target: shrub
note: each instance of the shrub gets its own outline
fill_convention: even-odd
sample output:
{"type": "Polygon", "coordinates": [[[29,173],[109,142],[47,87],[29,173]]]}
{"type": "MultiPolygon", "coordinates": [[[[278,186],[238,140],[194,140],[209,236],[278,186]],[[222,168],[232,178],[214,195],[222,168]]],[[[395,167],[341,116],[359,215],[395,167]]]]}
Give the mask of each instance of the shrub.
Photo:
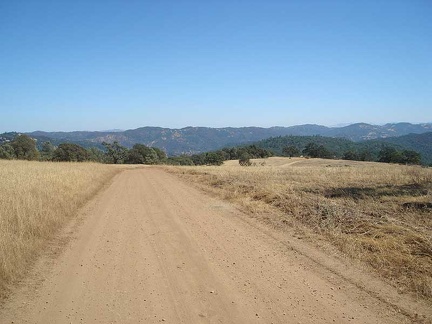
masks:
{"type": "Polygon", "coordinates": [[[250,160],[249,154],[245,153],[241,155],[239,160],[239,164],[242,166],[251,166],[252,164],[250,160]]]}

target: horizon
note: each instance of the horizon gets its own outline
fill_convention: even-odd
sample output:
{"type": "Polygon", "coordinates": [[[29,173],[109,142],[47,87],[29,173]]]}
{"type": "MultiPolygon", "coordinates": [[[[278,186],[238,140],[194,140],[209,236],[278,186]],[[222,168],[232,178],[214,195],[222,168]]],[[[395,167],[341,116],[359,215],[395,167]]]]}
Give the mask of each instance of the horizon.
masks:
{"type": "Polygon", "coordinates": [[[35,129],[74,131],[117,129],[135,129],[147,124],[165,128],[180,129],[190,125],[215,128],[256,126],[265,128],[281,125],[317,124],[329,127],[361,121],[373,125],[384,125],[389,120],[399,120],[416,124],[432,119],[432,41],[432,3],[420,1],[349,2],[340,0],[325,3],[314,1],[254,1],[246,2],[210,1],[146,2],[94,1],[84,2],[2,2],[0,6],[0,132],[12,131],[29,132],[35,129]]]}
{"type": "Polygon", "coordinates": [[[122,132],[131,130],[135,130],[141,128],[156,128],[176,130],[180,130],[188,128],[210,128],[214,129],[235,128],[260,128],[264,129],[275,128],[286,128],[300,126],[323,126],[329,128],[341,128],[358,124],[365,124],[373,126],[378,126],[393,125],[397,124],[406,123],[414,125],[421,125],[432,124],[432,122],[422,122],[414,123],[402,121],[397,122],[388,122],[380,124],[375,124],[364,122],[360,122],[346,123],[339,125],[325,125],[313,123],[298,124],[285,126],[276,125],[272,126],[265,127],[259,126],[232,126],[220,127],[198,126],[187,126],[175,128],[159,126],[155,126],[147,125],[134,128],[120,129],[112,129],[92,130],[88,129],[84,130],[72,130],[68,131],[62,130],[44,130],[40,129],[27,131],[20,131],[14,130],[0,131],[0,135],[4,133],[9,133],[13,132],[26,134],[29,133],[43,132],[44,133],[60,133],[83,132],[122,132]]]}

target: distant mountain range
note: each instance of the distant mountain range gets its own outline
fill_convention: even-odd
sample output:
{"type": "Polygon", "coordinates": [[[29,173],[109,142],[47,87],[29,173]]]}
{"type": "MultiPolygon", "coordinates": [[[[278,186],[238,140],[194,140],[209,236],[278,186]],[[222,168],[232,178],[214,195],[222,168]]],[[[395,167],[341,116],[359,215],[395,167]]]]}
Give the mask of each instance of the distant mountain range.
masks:
{"type": "MultiPolygon", "coordinates": [[[[310,136],[317,135],[329,137],[349,139],[356,142],[375,139],[383,139],[391,142],[391,138],[411,134],[420,134],[432,132],[432,123],[417,124],[405,123],[397,123],[382,125],[372,125],[364,123],[358,123],[342,127],[329,127],[311,124],[286,127],[280,127],[262,128],[258,127],[224,128],[188,127],[180,129],[175,129],[155,127],[144,127],[131,130],[119,131],[120,130],[98,132],[94,131],[52,132],[35,131],[27,134],[40,142],[50,141],[54,144],[65,142],[77,143],[85,147],[95,146],[100,148],[102,142],[110,142],[117,141],[126,147],[130,147],[137,143],[158,147],[166,151],[168,155],[190,154],[203,152],[217,149],[227,146],[256,142],[271,137],[291,135],[296,136],[310,136]]],[[[0,143],[12,137],[14,133],[0,134],[0,143]]],[[[411,140],[406,138],[407,143],[411,140]]]]}

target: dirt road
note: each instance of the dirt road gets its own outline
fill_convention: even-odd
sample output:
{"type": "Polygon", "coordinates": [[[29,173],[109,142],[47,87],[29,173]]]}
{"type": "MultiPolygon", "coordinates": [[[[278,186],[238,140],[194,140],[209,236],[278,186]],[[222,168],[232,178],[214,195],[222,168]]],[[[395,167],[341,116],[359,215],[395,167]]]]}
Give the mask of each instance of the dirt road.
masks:
{"type": "Polygon", "coordinates": [[[152,167],[122,171],[112,183],[81,211],[82,222],[69,232],[72,236],[60,254],[43,263],[28,282],[15,293],[0,313],[0,323],[233,323],[402,323],[408,320],[393,309],[302,254],[293,246],[260,227],[259,223],[243,214],[230,205],[209,197],[173,176],[152,167]]]}

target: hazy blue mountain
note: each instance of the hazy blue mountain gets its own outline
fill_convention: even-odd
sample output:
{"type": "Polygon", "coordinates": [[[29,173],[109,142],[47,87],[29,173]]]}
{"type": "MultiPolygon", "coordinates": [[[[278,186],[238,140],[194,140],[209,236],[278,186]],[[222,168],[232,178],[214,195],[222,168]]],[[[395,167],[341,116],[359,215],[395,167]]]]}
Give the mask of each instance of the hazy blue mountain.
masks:
{"type": "MultiPolygon", "coordinates": [[[[72,142],[87,147],[94,146],[101,147],[101,143],[117,141],[125,146],[130,147],[137,143],[158,147],[164,150],[170,155],[197,153],[218,149],[225,146],[254,142],[271,137],[291,135],[296,136],[312,136],[317,135],[338,138],[343,138],[358,142],[371,139],[379,139],[396,137],[413,133],[417,134],[432,132],[432,123],[418,124],[400,123],[381,125],[373,125],[362,123],[358,123],[342,127],[329,127],[311,124],[293,126],[289,127],[278,127],[262,128],[258,127],[224,128],[190,127],[175,129],[156,127],[144,127],[122,131],[117,130],[107,131],[44,132],[38,131],[27,133],[40,142],[49,140],[55,144],[66,142],[72,142]]],[[[0,134],[0,142],[12,138],[14,133],[0,134]]]]}
{"type": "Polygon", "coordinates": [[[333,137],[340,137],[356,141],[403,136],[411,133],[418,134],[432,131],[432,124],[428,123],[422,124],[398,123],[379,125],[372,125],[364,123],[356,123],[348,126],[337,128],[331,128],[329,132],[325,135],[333,137]]]}

